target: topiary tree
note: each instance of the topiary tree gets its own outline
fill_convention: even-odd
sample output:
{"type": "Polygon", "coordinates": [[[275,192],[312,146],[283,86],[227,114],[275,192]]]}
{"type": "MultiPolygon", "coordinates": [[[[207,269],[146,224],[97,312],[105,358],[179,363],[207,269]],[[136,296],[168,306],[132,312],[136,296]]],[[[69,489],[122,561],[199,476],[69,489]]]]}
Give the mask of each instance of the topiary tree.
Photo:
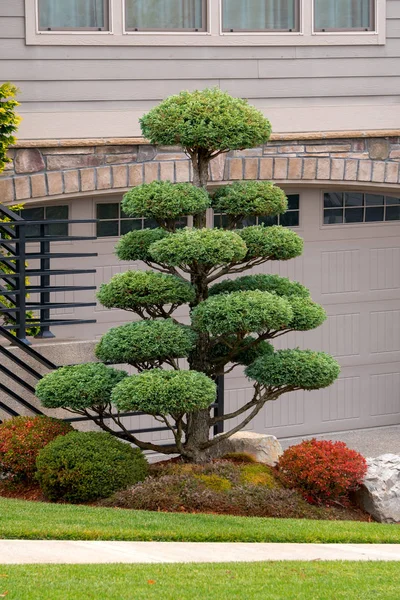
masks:
{"type": "Polygon", "coordinates": [[[186,460],[202,462],[211,447],[246,426],[268,402],[277,400],[282,394],[302,389],[311,390],[329,386],[339,375],[339,366],[333,358],[322,353],[299,349],[275,351],[273,341],[287,332],[312,330],[322,324],[326,317],[324,309],[312,301],[308,290],[301,284],[276,275],[259,274],[230,278],[269,261],[289,260],[303,254],[303,241],[296,233],[283,227],[258,225],[243,227],[245,217],[282,215],[287,209],[287,199],[283,191],[270,182],[241,182],[222,187],[211,197],[206,190],[209,161],[220,153],[267,143],[271,129],[268,120],[246,101],[235,99],[217,89],[184,93],[167,99],[141,119],[143,133],[152,143],[182,145],[193,163],[194,184],[159,182],[137,186],[124,196],[123,211],[130,216],[151,218],[157,221],[159,228],[128,232],[118,244],[116,251],[120,260],[141,261],[151,270],[120,273],[99,289],[98,298],[105,307],[128,310],[142,320],[114,328],[103,336],[96,350],[97,358],[107,365],[126,363],[136,368],[137,374],[122,377],[114,386],[104,365],[90,365],[103,393],[101,399],[89,385],[87,365],[72,367],[48,375],[39,384],[36,392],[46,406],[69,408],[88,415],[104,429],[139,446],[166,454],[180,453],[186,460]],[[216,378],[244,365],[246,374],[254,383],[254,395],[248,402],[231,413],[215,416],[212,409],[216,399],[216,378]],[[165,446],[143,441],[124,428],[118,411],[139,411],[152,415],[171,430],[175,441],[165,446]],[[227,229],[205,229],[206,213],[209,206],[227,215],[227,229]],[[241,417],[239,424],[213,438],[210,432],[215,425],[241,417]],[[190,308],[190,326],[184,324],[176,317],[176,310],[185,305],[190,308]],[[176,224],[186,216],[193,216],[194,228],[177,229],[176,224]],[[56,382],[68,375],[61,388],[56,382]]]}

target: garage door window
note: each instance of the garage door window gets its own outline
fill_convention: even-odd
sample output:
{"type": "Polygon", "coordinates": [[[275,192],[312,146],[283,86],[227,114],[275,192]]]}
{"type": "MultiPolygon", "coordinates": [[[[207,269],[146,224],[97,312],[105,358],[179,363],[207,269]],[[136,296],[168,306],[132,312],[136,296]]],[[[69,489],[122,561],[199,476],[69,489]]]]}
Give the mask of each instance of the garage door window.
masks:
{"type": "Polygon", "coordinates": [[[324,225],[380,222],[400,220],[400,197],[389,196],[359,192],[328,192],[324,194],[324,225]]]}
{"type": "MultiPolygon", "coordinates": [[[[281,225],[287,227],[298,227],[300,223],[300,202],[298,194],[292,194],[287,196],[288,198],[288,211],[281,215],[273,217],[251,217],[244,220],[238,227],[240,228],[255,225],[263,224],[267,226],[276,225],[281,225]]],[[[227,215],[219,213],[214,213],[214,227],[225,228],[228,226],[228,219],[227,215]]]]}
{"type": "MultiPolygon", "coordinates": [[[[35,207],[23,209],[20,213],[23,218],[28,221],[55,220],[63,220],[69,218],[69,208],[66,204],[65,206],[47,206],[35,207]]],[[[68,227],[68,223],[54,223],[45,226],[44,235],[48,236],[67,237],[69,234],[68,227]]],[[[39,237],[41,233],[40,225],[31,225],[26,227],[26,237],[39,237]]]]}
{"type": "MultiPolygon", "coordinates": [[[[97,225],[97,237],[119,237],[133,230],[140,230],[146,228],[152,229],[159,227],[158,223],[152,219],[132,218],[125,214],[120,203],[98,203],[96,209],[96,216],[98,220],[97,225]]],[[[187,219],[183,219],[177,224],[177,228],[185,227],[187,224],[187,219]]]]}

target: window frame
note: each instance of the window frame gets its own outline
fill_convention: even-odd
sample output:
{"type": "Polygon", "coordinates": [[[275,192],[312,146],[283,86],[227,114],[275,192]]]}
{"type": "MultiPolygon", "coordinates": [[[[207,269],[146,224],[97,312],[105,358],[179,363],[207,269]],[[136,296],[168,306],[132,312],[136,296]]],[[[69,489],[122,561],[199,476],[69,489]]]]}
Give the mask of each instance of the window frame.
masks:
{"type": "Polygon", "coordinates": [[[369,0],[372,25],[367,28],[333,28],[317,29],[315,25],[316,23],[316,0],[312,0],[312,6],[313,10],[312,17],[312,25],[314,34],[330,34],[334,33],[347,34],[358,33],[356,34],[365,33],[370,33],[376,31],[377,23],[377,18],[378,0],[369,0]]]}
{"type": "Polygon", "coordinates": [[[384,192],[379,193],[379,190],[371,190],[365,191],[355,188],[353,189],[349,188],[347,189],[338,189],[322,190],[321,208],[322,218],[321,216],[322,223],[321,224],[323,228],[360,226],[393,225],[400,225],[400,219],[387,219],[387,208],[392,206],[400,208],[400,194],[384,192]],[[343,205],[336,207],[325,207],[325,194],[338,193],[342,195],[343,205]],[[345,194],[363,194],[363,205],[346,206],[345,198],[345,194]],[[366,220],[367,208],[383,208],[383,219],[374,221],[366,220]],[[357,209],[362,209],[363,213],[363,221],[345,221],[346,210],[354,210],[357,209]],[[335,210],[340,210],[342,213],[343,222],[331,223],[325,223],[325,214],[335,210]],[[383,205],[367,205],[366,198],[367,195],[383,197],[383,205]],[[387,204],[387,198],[399,198],[399,203],[395,204],[387,204]]]}
{"type": "MultiPolygon", "coordinates": [[[[68,215],[66,220],[70,220],[70,203],[62,203],[42,204],[34,205],[30,203],[26,203],[19,213],[23,218],[23,211],[28,210],[43,209],[43,219],[31,219],[34,221],[41,221],[39,220],[49,221],[49,225],[53,224],[52,223],[52,219],[47,219],[47,208],[67,208],[67,213],[68,215]]],[[[70,223],[66,223],[64,224],[58,224],[66,227],[66,233],[54,235],[52,233],[44,235],[51,237],[60,238],[68,237],[70,234],[70,223]]],[[[28,234],[26,235],[28,243],[37,243],[29,240],[32,237],[38,237],[36,236],[29,236],[28,234]]],[[[61,219],[53,219],[56,220],[63,220],[61,219]]],[[[36,228],[41,226],[37,225],[36,228]]],[[[29,227],[27,225],[27,230],[29,227]]],[[[29,222],[29,219],[26,221],[29,222]]],[[[56,240],[52,240],[55,242],[56,240]]]]}
{"type": "Polygon", "coordinates": [[[376,6],[375,31],[351,31],[321,32],[313,30],[313,12],[314,0],[300,0],[299,31],[283,31],[227,32],[222,30],[222,2],[218,0],[205,0],[207,8],[207,26],[205,31],[134,31],[125,29],[125,9],[124,0],[106,0],[109,4],[109,29],[105,31],[91,30],[60,30],[44,31],[38,29],[38,0],[25,0],[26,33],[25,40],[27,45],[86,46],[163,46],[222,47],[293,46],[360,45],[384,45],[386,41],[386,0],[373,0],[376,6]]]}
{"type": "Polygon", "coordinates": [[[186,28],[176,29],[154,28],[142,28],[144,29],[131,28],[127,26],[127,0],[123,0],[123,28],[125,33],[132,33],[136,34],[143,33],[166,33],[172,35],[176,33],[180,34],[185,33],[207,33],[209,28],[208,15],[209,4],[208,0],[200,0],[202,3],[202,21],[203,25],[202,28],[186,28]]]}
{"type": "Polygon", "coordinates": [[[295,34],[301,32],[301,22],[302,4],[302,0],[294,0],[295,4],[295,25],[293,29],[262,29],[258,30],[250,29],[241,29],[235,30],[224,28],[224,15],[223,0],[220,0],[221,14],[220,20],[221,32],[223,34],[237,35],[242,33],[261,34],[269,34],[280,33],[295,34]]]}
{"type": "Polygon", "coordinates": [[[77,28],[69,27],[48,28],[42,29],[40,27],[40,0],[35,0],[36,8],[36,15],[37,31],[41,33],[62,32],[81,33],[91,33],[89,32],[98,33],[103,32],[110,33],[111,1],[113,0],[102,0],[105,19],[104,17],[105,24],[104,27],[81,27],[77,28]]]}

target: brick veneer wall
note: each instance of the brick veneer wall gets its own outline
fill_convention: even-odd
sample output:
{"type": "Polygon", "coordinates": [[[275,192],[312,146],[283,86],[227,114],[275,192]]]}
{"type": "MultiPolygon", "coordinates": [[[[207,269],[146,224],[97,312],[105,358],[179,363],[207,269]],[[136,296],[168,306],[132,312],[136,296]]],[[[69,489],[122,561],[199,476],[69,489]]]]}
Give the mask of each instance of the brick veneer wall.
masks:
{"type": "MultiPolygon", "coordinates": [[[[128,141],[112,140],[83,140],[72,147],[67,143],[53,144],[27,143],[25,148],[22,141],[17,148],[10,150],[11,161],[0,176],[0,202],[9,203],[31,199],[48,199],[74,195],[127,189],[145,182],[168,179],[175,182],[183,182],[191,180],[191,166],[186,156],[179,147],[155,147],[139,141],[133,144],[128,141]]],[[[282,183],[289,182],[358,182],[364,185],[371,183],[400,189],[400,137],[358,137],[323,139],[302,139],[293,140],[277,139],[263,147],[242,151],[234,151],[214,159],[210,169],[210,179],[214,182],[219,182],[246,179],[271,179],[282,183]]]]}

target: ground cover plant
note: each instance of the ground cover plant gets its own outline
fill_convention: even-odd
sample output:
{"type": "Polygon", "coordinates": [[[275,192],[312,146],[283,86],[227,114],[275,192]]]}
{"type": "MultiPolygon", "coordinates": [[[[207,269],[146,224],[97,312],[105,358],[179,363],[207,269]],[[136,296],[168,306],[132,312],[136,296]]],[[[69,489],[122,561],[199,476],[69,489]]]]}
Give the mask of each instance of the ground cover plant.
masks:
{"type": "Polygon", "coordinates": [[[11,600],[42,600],[46,598],[53,600],[97,600],[104,597],[113,600],[191,600],[230,600],[234,598],[281,600],[293,598],[297,600],[326,600],[331,597],[337,600],[371,600],[375,599],[396,600],[400,583],[400,570],[397,563],[353,562],[272,562],[268,563],[185,564],[160,565],[5,565],[1,566],[0,594],[7,592],[7,598],[11,600]]]}
{"type": "Polygon", "coordinates": [[[339,375],[339,365],[332,357],[322,352],[295,349],[275,350],[272,341],[288,332],[313,330],[324,322],[326,315],[322,307],[313,302],[307,289],[300,284],[278,276],[260,274],[228,279],[271,261],[286,261],[302,255],[303,241],[295,232],[280,226],[257,225],[243,226],[245,218],[268,220],[287,211],[287,199],[282,189],[267,181],[240,182],[220,188],[212,197],[206,189],[210,162],[222,153],[262,145],[269,140],[271,124],[255,107],[218,89],[208,89],[203,91],[187,92],[168,98],[141,119],[143,135],[154,144],[180,144],[192,162],[193,183],[154,182],[135,187],[125,195],[122,205],[125,214],[133,218],[141,217],[157,221],[158,228],[133,231],[123,236],[115,251],[121,260],[142,261],[147,269],[119,273],[99,289],[98,298],[103,306],[125,310],[139,320],[113,329],[103,336],[96,350],[97,358],[104,363],[67,367],[48,374],[38,384],[36,393],[44,406],[50,408],[60,407],[90,418],[102,429],[141,448],[167,454],[180,454],[187,462],[204,463],[212,448],[247,425],[263,408],[267,402],[276,401],[284,394],[298,390],[315,390],[331,385],[339,375]],[[224,415],[215,415],[213,409],[217,397],[216,380],[239,366],[246,366],[246,375],[253,383],[253,396],[247,403],[224,415]],[[125,411],[140,411],[152,416],[170,430],[173,442],[163,445],[143,440],[125,428],[120,416],[125,411]],[[226,228],[206,229],[206,210],[210,207],[226,216],[226,228]],[[189,306],[190,325],[183,324],[174,314],[183,306],[189,306]],[[111,366],[126,363],[134,367],[137,374],[125,376],[111,366]],[[225,432],[213,438],[213,428],[225,423],[225,432]],[[227,423],[234,418],[240,419],[236,426],[229,428],[227,423]],[[189,216],[194,227],[181,227],[189,216]],[[88,384],[88,370],[95,383],[88,384]],[[182,365],[186,358],[189,369],[182,365]]]}
{"type": "Polygon", "coordinates": [[[297,519],[251,518],[226,515],[169,513],[125,510],[87,506],[24,501],[5,498],[0,498],[0,539],[52,539],[145,541],[240,542],[357,543],[400,543],[400,527],[370,522],[297,519]]]}

